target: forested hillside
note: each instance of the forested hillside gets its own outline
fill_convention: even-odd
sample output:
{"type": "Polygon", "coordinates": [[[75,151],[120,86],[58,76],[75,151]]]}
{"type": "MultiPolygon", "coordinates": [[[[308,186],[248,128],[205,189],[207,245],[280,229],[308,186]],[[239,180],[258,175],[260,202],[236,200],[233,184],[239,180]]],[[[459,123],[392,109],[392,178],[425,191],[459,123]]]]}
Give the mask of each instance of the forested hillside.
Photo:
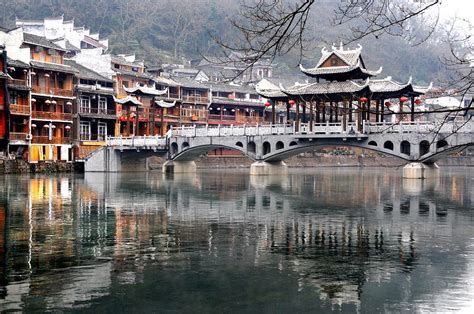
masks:
{"type": "MultiPolygon", "coordinates": [[[[0,15],[2,27],[14,27],[16,17],[22,19],[40,19],[44,17],[64,15],[64,19],[74,19],[76,26],[84,26],[110,39],[110,47],[114,53],[135,53],[152,65],[167,62],[182,62],[205,55],[218,54],[220,47],[213,41],[213,36],[220,36],[229,41],[238,40],[238,32],[230,25],[230,19],[238,17],[239,11],[239,1],[233,0],[58,0],[0,0],[0,15]]],[[[417,83],[425,84],[433,80],[439,84],[450,79],[441,61],[443,54],[448,51],[442,41],[435,36],[423,44],[413,47],[399,38],[382,36],[378,38],[366,38],[360,42],[364,47],[364,55],[367,66],[377,69],[382,64],[384,68],[383,75],[391,75],[395,78],[403,81],[412,75],[417,83]]],[[[330,25],[330,20],[334,7],[334,1],[320,0],[320,5],[313,11],[309,25],[311,36],[309,40],[308,49],[301,60],[304,65],[311,66],[319,57],[321,47],[333,42],[337,43],[347,30],[347,26],[337,28],[330,25]]],[[[283,56],[277,56],[275,60],[277,75],[298,74],[297,66],[300,61],[299,50],[283,56]]]]}

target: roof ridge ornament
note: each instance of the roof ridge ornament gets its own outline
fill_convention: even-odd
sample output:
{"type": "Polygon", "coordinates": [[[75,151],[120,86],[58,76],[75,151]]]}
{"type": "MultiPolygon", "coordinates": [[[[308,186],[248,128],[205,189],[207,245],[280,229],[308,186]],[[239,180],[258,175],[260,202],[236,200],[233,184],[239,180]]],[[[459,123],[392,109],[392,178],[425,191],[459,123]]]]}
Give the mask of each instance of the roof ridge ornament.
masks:
{"type": "Polygon", "coordinates": [[[340,51],[344,51],[343,44],[342,40],[340,43],[340,51]]]}
{"type": "Polygon", "coordinates": [[[357,51],[362,51],[363,47],[361,44],[357,44],[356,52],[357,51]]]}
{"type": "Polygon", "coordinates": [[[410,76],[407,84],[405,85],[409,85],[412,84],[412,76],[410,76]]]}

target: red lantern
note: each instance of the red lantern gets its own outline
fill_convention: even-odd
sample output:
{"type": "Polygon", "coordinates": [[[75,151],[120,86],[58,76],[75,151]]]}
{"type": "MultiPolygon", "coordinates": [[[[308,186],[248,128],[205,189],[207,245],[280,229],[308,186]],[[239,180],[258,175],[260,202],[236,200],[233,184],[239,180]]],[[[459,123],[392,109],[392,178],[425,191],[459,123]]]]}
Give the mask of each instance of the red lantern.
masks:
{"type": "Polygon", "coordinates": [[[416,99],[415,102],[416,105],[421,105],[422,103],[423,102],[419,99],[416,99]]]}
{"type": "Polygon", "coordinates": [[[401,96],[399,100],[401,101],[399,102],[403,102],[401,103],[408,101],[408,97],[404,96],[401,96]]]}
{"type": "Polygon", "coordinates": [[[297,103],[293,100],[291,100],[287,103],[292,106],[296,104],[297,103]]]}
{"type": "Polygon", "coordinates": [[[388,102],[385,102],[385,106],[388,108],[389,108],[393,105],[392,104],[390,101],[386,101],[388,102]]]}
{"type": "Polygon", "coordinates": [[[360,100],[360,102],[367,102],[368,100],[368,98],[366,97],[362,97],[358,100],[360,100]]]}
{"type": "Polygon", "coordinates": [[[272,103],[268,102],[264,104],[265,107],[269,107],[272,105],[270,104],[272,103]]]}

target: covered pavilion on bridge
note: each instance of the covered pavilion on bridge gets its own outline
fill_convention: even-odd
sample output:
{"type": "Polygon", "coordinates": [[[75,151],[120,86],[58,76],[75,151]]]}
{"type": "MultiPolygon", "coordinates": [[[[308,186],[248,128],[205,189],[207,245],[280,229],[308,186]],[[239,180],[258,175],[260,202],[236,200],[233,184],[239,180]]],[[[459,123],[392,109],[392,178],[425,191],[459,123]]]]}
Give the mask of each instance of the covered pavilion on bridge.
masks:
{"type": "Polygon", "coordinates": [[[272,123],[276,122],[276,103],[286,103],[287,122],[290,121],[290,109],[295,106],[295,120],[297,129],[301,123],[308,123],[311,131],[314,123],[338,123],[342,119],[343,129],[347,130],[348,124],[355,122],[358,130],[362,131],[363,121],[384,122],[387,115],[391,115],[395,113],[391,108],[391,103],[385,100],[396,98],[400,98],[399,113],[399,120],[406,119],[403,108],[406,104],[409,108],[411,122],[415,120],[415,98],[425,93],[430,87],[418,87],[413,85],[411,78],[404,84],[397,82],[390,77],[383,79],[373,79],[373,77],[381,73],[382,67],[376,71],[367,69],[361,54],[363,48],[359,45],[355,50],[345,49],[342,45],[338,48],[333,46],[331,51],[323,48],[321,58],[315,67],[308,69],[300,65],[301,71],[313,79],[313,82],[302,84],[297,83],[290,87],[280,86],[280,90],[258,90],[259,94],[269,100],[272,113],[272,123]],[[309,110],[309,116],[305,113],[309,110]]]}

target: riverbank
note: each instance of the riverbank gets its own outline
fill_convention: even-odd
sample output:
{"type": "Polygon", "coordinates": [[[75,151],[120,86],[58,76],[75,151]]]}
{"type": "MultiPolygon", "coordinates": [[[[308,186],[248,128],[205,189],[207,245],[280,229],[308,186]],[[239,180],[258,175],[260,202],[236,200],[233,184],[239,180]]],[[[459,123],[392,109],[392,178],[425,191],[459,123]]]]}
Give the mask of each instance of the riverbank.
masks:
{"type": "MultiPolygon", "coordinates": [[[[297,168],[312,167],[399,167],[403,166],[407,163],[395,157],[364,155],[336,155],[314,154],[308,153],[290,158],[285,161],[289,167],[297,168]]],[[[30,164],[23,160],[10,160],[0,159],[0,174],[45,173],[56,173],[73,172],[75,168],[73,163],[61,162],[42,162],[30,164]]],[[[204,156],[196,160],[196,164],[199,169],[226,169],[249,168],[253,161],[243,156],[204,156]]],[[[450,157],[437,161],[438,166],[463,167],[474,167],[474,156],[461,156],[459,157],[450,157]]],[[[148,166],[150,170],[160,170],[166,159],[161,157],[151,157],[148,162],[148,166]]]]}

